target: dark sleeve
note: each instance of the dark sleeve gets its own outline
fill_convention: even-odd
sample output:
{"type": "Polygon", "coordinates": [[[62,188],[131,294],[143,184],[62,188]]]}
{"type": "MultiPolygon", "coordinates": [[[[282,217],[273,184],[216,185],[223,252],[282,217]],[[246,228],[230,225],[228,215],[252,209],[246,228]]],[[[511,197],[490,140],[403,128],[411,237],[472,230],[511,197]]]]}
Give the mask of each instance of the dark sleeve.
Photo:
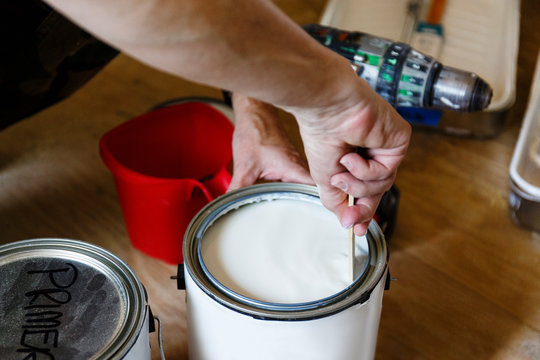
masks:
{"type": "Polygon", "coordinates": [[[45,108],[54,104],[70,95],[83,85],[119,53],[118,51],[99,41],[81,29],[40,1],[34,0],[5,0],[0,3],[0,36],[3,48],[0,53],[0,130],[45,108]]]}

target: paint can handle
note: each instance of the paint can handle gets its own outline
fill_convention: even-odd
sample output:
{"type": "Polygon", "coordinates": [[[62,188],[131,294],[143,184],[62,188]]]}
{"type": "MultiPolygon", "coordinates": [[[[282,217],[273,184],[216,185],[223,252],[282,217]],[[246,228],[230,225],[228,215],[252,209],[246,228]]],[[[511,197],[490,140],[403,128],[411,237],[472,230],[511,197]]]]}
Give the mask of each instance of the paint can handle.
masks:
{"type": "Polygon", "coordinates": [[[164,349],[163,351],[162,332],[162,324],[161,320],[159,316],[153,316],[153,318],[156,322],[157,320],[158,328],[158,343],[160,354],[160,356],[161,360],[165,360],[164,349]]]}
{"type": "Polygon", "coordinates": [[[176,280],[177,284],[177,289],[180,290],[185,290],[186,288],[184,272],[184,265],[185,264],[181,263],[179,265],[178,263],[178,268],[177,275],[175,276],[171,276],[170,279],[172,280],[176,280]]]}

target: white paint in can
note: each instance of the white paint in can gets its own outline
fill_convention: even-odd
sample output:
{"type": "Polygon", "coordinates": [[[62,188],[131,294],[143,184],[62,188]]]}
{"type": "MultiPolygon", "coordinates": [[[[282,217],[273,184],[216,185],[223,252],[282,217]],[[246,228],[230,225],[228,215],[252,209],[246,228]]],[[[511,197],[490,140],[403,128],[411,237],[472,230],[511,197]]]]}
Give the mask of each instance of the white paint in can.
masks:
{"type": "MultiPolygon", "coordinates": [[[[348,240],[346,231],[342,229],[336,217],[318,203],[281,199],[283,200],[263,201],[242,207],[216,220],[206,232],[201,247],[201,257],[210,274],[219,282],[232,291],[257,300],[282,304],[315,301],[334,295],[349,286],[352,280],[348,274],[348,240]]],[[[361,238],[356,241],[357,245],[355,267],[358,271],[362,270],[367,260],[367,242],[361,238]]]]}
{"type": "Polygon", "coordinates": [[[3,320],[0,324],[0,348],[4,359],[28,358],[149,360],[151,356],[149,338],[150,313],[144,288],[130,268],[115,255],[95,245],[70,239],[33,239],[0,245],[0,300],[0,316],[3,320]]]}
{"type": "Polygon", "coordinates": [[[246,188],[227,194],[210,204],[197,215],[188,229],[184,242],[185,271],[187,298],[190,360],[235,359],[373,359],[382,304],[382,297],[387,271],[387,252],[382,234],[374,222],[370,227],[367,237],[357,240],[358,257],[356,263],[358,277],[350,285],[347,280],[347,238],[334,216],[322,207],[313,187],[291,184],[265,184],[246,188]],[[307,225],[317,230],[305,238],[299,234],[307,225]],[[298,266],[296,260],[302,258],[303,266],[298,266]],[[250,222],[244,226],[246,231],[242,233],[242,222],[250,222]],[[323,251],[306,249],[311,242],[312,247],[323,251]],[[305,267],[308,271],[296,277],[305,267]],[[249,242],[262,240],[262,245],[249,242]],[[273,244],[272,237],[279,238],[273,244]]]}

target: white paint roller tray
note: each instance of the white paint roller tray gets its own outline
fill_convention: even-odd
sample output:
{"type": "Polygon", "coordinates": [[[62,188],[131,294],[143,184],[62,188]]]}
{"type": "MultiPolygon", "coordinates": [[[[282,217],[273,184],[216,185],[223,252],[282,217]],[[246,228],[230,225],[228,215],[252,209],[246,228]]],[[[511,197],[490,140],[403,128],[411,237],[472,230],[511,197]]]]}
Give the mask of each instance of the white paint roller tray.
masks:
{"type": "MultiPolygon", "coordinates": [[[[490,136],[495,135],[501,127],[505,111],[514,103],[519,35],[519,0],[447,0],[441,22],[444,28],[444,42],[438,60],[446,65],[477,73],[493,87],[492,101],[486,112],[470,114],[443,113],[439,127],[450,132],[467,135],[490,136]]],[[[408,19],[407,8],[410,0],[329,0],[319,23],[344,30],[364,32],[396,41],[403,41],[408,19]]],[[[424,0],[427,4],[423,5],[423,9],[429,7],[429,1],[424,0]]]]}

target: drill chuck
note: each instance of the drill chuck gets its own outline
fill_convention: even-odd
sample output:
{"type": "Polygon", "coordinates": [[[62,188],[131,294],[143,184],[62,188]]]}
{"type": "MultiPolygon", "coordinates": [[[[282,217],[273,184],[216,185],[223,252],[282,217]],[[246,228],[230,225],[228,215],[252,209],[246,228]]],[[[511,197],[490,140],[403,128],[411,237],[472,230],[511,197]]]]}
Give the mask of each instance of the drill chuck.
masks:
{"type": "Polygon", "coordinates": [[[476,74],[458,69],[442,66],[442,67],[437,77],[434,81],[431,93],[432,98],[430,106],[437,108],[445,108],[457,111],[471,112],[483,110],[489,105],[492,95],[492,90],[490,86],[476,74]]]}
{"type": "Polygon", "coordinates": [[[350,32],[319,25],[311,24],[303,27],[315,40],[348,59],[358,76],[367,81],[371,87],[393,106],[398,107],[413,107],[445,109],[463,112],[471,112],[485,110],[491,101],[492,91],[490,86],[476,74],[462,70],[445,66],[431,57],[416,51],[407,44],[396,42],[359,32],[350,32]]]}

